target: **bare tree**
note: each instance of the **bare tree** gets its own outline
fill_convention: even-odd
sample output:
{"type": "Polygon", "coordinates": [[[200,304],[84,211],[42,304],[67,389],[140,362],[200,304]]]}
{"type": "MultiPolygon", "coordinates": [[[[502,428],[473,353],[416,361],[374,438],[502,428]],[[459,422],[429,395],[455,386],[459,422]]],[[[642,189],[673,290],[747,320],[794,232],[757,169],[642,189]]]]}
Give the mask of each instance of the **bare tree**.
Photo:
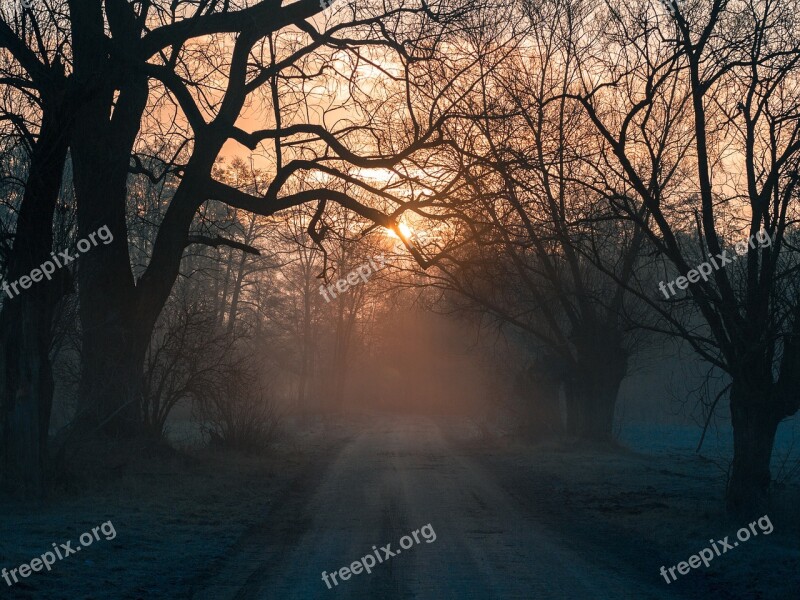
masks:
{"type": "MultiPolygon", "coordinates": [[[[84,341],[83,414],[90,422],[106,424],[109,430],[124,430],[135,421],[136,372],[142,360],[148,334],[173,282],[197,207],[208,198],[218,198],[234,206],[266,214],[303,202],[320,202],[332,195],[321,189],[307,189],[290,196],[279,196],[285,183],[300,172],[322,168],[335,177],[353,177],[335,166],[339,160],[367,168],[396,166],[418,151],[436,146],[442,116],[435,109],[426,113],[427,124],[413,116],[412,94],[406,93],[410,137],[376,145],[377,154],[359,156],[349,146],[363,146],[380,127],[375,117],[363,127],[329,127],[316,119],[300,121],[301,111],[286,110],[275,91],[280,82],[295,89],[294,106],[309,106],[306,84],[315,78],[330,80],[329,75],[319,70],[335,51],[352,56],[351,83],[360,64],[374,64],[378,48],[394,55],[403,70],[419,69],[421,54],[411,57],[413,44],[427,54],[440,33],[400,44],[405,22],[418,19],[441,31],[440,17],[427,9],[361,10],[322,31],[305,20],[321,12],[320,3],[304,0],[282,8],[265,1],[236,10],[227,4],[182,2],[130,5],[122,1],[67,2],[68,16],[50,27],[47,38],[62,25],[66,40],[56,41],[59,52],[68,43],[71,73],[52,82],[55,97],[68,97],[67,89],[81,90],[81,101],[70,106],[77,133],[70,139],[79,209],[79,235],[86,235],[104,223],[114,231],[115,241],[105,251],[86,258],[79,274],[84,341]],[[157,179],[134,155],[145,110],[152,116],[168,104],[174,106],[192,149],[164,161],[180,178],[154,244],[152,258],[137,284],[130,269],[125,220],[125,200],[129,171],[157,179]],[[212,179],[210,172],[220,150],[227,139],[234,139],[254,150],[262,141],[274,144],[277,162],[272,184],[263,196],[246,194],[212,179]],[[235,124],[249,98],[261,94],[265,86],[271,89],[275,126],[261,131],[245,132],[235,124]],[[285,140],[293,139],[289,145],[305,147],[290,164],[283,164],[285,140]],[[118,372],[114,391],[98,381],[112,368],[118,372]],[[194,51],[197,40],[212,38],[204,61],[194,51]],[[153,104],[148,88],[149,82],[158,82],[162,104],[153,104]],[[212,46],[221,42],[223,65],[216,64],[212,46]],[[226,70],[228,78],[220,86],[213,74],[226,70]]],[[[43,50],[41,38],[34,33],[26,39],[5,28],[5,46],[30,74],[64,71],[64,61],[36,55],[32,49],[43,50]]],[[[329,198],[391,227],[391,219],[345,195],[336,193],[329,198]]],[[[362,107],[375,110],[378,103],[361,100],[362,107]]],[[[378,198],[389,199],[386,190],[373,189],[378,198]]],[[[433,101],[448,105],[444,93],[433,101]]]]}
{"type": "Polygon", "coordinates": [[[634,221],[645,230],[650,241],[683,278],[680,288],[689,290],[672,300],[632,285],[631,290],[658,310],[665,324],[657,329],[686,339],[703,359],[730,375],[730,414],[734,431],[734,457],[726,494],[729,511],[755,514],[766,501],[770,482],[770,461],[777,425],[800,408],[797,386],[800,302],[794,281],[796,249],[792,241],[796,209],[800,139],[799,102],[794,90],[800,52],[797,2],[715,0],[711,3],[687,2],[671,13],[658,5],[612,3],[607,11],[586,11],[573,41],[581,60],[565,96],[582,108],[593,125],[594,135],[586,143],[596,151],[586,162],[602,175],[590,188],[622,218],[634,221]],[[687,302],[703,316],[705,327],[689,327],[672,309],[687,302]],[[713,260],[715,268],[710,277],[699,277],[693,266],[713,260]],[[747,243],[761,232],[772,241],[768,246],[747,243]],[[735,249],[744,256],[743,262],[731,264],[735,249]]]}
{"type": "MultiPolygon", "coordinates": [[[[25,7],[15,2],[0,10],[0,83],[3,87],[1,120],[11,126],[4,140],[12,139],[27,159],[27,173],[20,178],[24,188],[14,223],[13,243],[5,259],[5,279],[14,285],[48,260],[53,247],[53,219],[60,195],[75,108],[86,94],[68,74],[70,58],[67,48],[67,24],[60,15],[61,2],[49,6],[25,7]]],[[[68,272],[60,270],[55,276],[17,294],[6,292],[0,317],[0,398],[3,430],[2,457],[5,483],[23,493],[39,494],[42,489],[53,389],[52,369],[49,356],[56,305],[69,287],[68,272]]]]}
{"type": "Polygon", "coordinates": [[[565,97],[577,60],[569,40],[578,24],[567,3],[554,3],[520,12],[516,21],[522,24],[518,39],[497,36],[491,28],[489,39],[474,42],[475,54],[480,56],[481,84],[469,98],[469,106],[457,124],[461,163],[453,168],[465,172],[466,188],[447,208],[466,224],[463,237],[471,247],[438,254],[435,262],[442,276],[434,278],[437,285],[459,292],[473,309],[478,308],[527,333],[535,342],[529,371],[532,405],[536,400],[536,388],[551,390],[541,400],[551,422],[560,387],[564,389],[567,407],[567,433],[586,440],[606,442],[612,440],[614,412],[618,394],[638,338],[631,333],[628,312],[633,309],[625,284],[632,278],[645,241],[643,230],[634,222],[612,221],[601,202],[587,194],[581,181],[594,175],[580,163],[588,120],[565,97]]]}

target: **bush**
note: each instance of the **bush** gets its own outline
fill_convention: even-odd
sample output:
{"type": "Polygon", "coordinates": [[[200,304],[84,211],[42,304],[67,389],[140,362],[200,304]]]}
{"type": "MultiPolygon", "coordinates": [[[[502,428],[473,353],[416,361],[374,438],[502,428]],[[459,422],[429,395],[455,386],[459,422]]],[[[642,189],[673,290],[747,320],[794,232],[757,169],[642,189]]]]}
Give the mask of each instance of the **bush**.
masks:
{"type": "Polygon", "coordinates": [[[242,368],[218,384],[211,386],[202,394],[196,397],[195,416],[199,423],[202,434],[210,447],[247,452],[263,451],[273,442],[277,434],[279,421],[275,403],[267,389],[257,387],[254,376],[242,368]]]}

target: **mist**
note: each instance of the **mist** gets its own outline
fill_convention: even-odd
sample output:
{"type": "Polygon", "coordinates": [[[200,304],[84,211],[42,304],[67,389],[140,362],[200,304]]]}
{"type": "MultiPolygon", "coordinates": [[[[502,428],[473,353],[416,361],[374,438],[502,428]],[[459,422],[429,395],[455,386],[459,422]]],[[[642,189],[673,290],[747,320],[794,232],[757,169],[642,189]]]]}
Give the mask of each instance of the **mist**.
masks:
{"type": "Polygon", "coordinates": [[[800,0],[605,0],[489,0],[479,3],[458,0],[7,0],[0,5],[0,596],[13,598],[380,599],[788,598],[796,596],[800,527],[800,285],[800,95],[800,0]]]}

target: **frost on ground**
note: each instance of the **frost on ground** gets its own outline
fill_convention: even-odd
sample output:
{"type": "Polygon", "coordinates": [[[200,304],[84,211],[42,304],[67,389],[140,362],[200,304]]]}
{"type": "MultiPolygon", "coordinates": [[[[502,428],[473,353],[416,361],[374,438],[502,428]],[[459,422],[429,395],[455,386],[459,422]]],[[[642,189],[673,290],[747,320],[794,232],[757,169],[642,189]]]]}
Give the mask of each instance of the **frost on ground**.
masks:
{"type": "Polygon", "coordinates": [[[191,590],[209,575],[249,529],[264,521],[282,493],[328,443],[323,443],[318,436],[308,436],[301,449],[296,443],[278,448],[265,457],[204,453],[176,454],[164,460],[131,463],[116,481],[84,485],[84,489],[55,493],[46,504],[25,506],[5,500],[0,505],[0,568],[14,568],[52,549],[52,544],[72,540],[74,549],[80,534],[110,520],[117,531],[116,539],[106,541],[102,536],[90,546],[55,563],[51,570],[33,573],[10,588],[0,579],[0,598],[41,599],[112,598],[116,599],[189,598],[191,590]]]}
{"type": "MultiPolygon", "coordinates": [[[[708,568],[701,566],[668,585],[659,573],[660,566],[671,567],[710,546],[709,540],[721,540],[727,535],[733,543],[739,529],[749,524],[725,516],[723,499],[727,467],[730,457],[730,439],[725,431],[715,432],[696,453],[700,430],[691,427],[631,425],[621,435],[622,447],[613,452],[556,444],[524,449],[515,444],[488,452],[482,443],[479,451],[488,467],[506,477],[505,485],[535,511],[547,513],[551,528],[573,543],[575,548],[600,562],[635,564],[655,581],[660,581],[665,592],[689,593],[701,587],[718,598],[771,599],[796,597],[800,556],[800,516],[796,509],[800,496],[800,486],[796,481],[780,483],[773,491],[773,507],[768,511],[775,530],[769,535],[758,535],[713,560],[708,568]]],[[[792,461],[792,424],[787,425],[777,441],[772,472],[785,472],[792,461]]]]}
{"type": "MultiPolygon", "coordinates": [[[[530,537],[541,541],[502,558],[530,568],[536,562],[546,585],[569,584],[577,567],[548,555],[548,546],[584,565],[584,577],[606,572],[659,591],[656,597],[769,599],[796,597],[800,527],[796,510],[800,489],[792,483],[775,490],[775,506],[769,511],[774,533],[756,537],[668,585],[658,571],[682,561],[747,524],[728,520],[722,512],[725,473],[724,434],[696,454],[697,429],[627,427],[622,438],[625,447],[611,452],[559,443],[529,445],[478,435],[465,424],[452,421],[403,420],[398,417],[384,422],[371,418],[295,436],[263,457],[190,452],[130,463],[114,479],[55,494],[44,507],[0,503],[0,567],[14,568],[110,519],[118,534],[54,564],[52,572],[34,573],[10,589],[0,579],[0,597],[48,599],[227,598],[243,590],[262,591],[283,577],[290,584],[330,594],[318,578],[321,569],[355,555],[370,543],[397,538],[364,517],[370,513],[380,525],[384,516],[402,521],[401,499],[412,517],[396,525],[402,532],[431,520],[441,536],[432,563],[395,562],[395,575],[409,569],[403,582],[425,589],[450,585],[442,574],[458,571],[446,558],[463,554],[465,540],[474,540],[470,556],[483,565],[492,540],[494,550],[530,537]],[[470,516],[446,507],[469,505],[478,517],[496,525],[494,532],[466,531],[470,516]],[[318,530],[315,513],[344,511],[318,530]],[[354,540],[355,548],[329,553],[325,544],[347,544],[354,540]],[[483,491],[485,498],[458,498],[468,489],[483,491]],[[352,529],[344,539],[340,531],[347,515],[352,529]],[[308,565],[313,550],[319,554],[319,565],[308,565]],[[350,472],[354,481],[343,480],[341,472],[350,472]],[[297,552],[305,539],[309,552],[297,552]],[[392,452],[375,453],[382,444],[392,452]],[[439,443],[439,428],[448,441],[439,443]]],[[[359,583],[374,591],[389,583],[390,568],[359,583]]],[[[512,584],[506,574],[491,580],[512,584]]],[[[605,589],[598,578],[595,588],[605,589]]]]}

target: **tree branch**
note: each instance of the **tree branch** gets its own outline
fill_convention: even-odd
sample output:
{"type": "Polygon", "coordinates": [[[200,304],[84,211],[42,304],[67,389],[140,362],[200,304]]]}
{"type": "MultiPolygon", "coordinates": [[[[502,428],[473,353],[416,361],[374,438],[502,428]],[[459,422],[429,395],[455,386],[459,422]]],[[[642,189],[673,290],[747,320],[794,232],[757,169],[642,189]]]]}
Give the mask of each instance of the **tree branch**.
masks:
{"type": "Polygon", "coordinates": [[[194,244],[201,244],[214,247],[225,246],[241,250],[247,253],[260,256],[261,252],[255,247],[219,236],[213,237],[201,235],[189,235],[185,245],[187,246],[194,244]]]}

